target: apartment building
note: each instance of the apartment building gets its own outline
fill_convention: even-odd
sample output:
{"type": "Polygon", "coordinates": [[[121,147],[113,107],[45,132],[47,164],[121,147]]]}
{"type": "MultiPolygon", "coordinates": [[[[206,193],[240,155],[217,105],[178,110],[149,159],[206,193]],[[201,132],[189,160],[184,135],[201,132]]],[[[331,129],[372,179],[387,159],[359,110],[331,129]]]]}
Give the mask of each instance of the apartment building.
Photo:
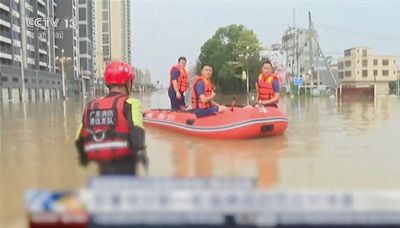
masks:
{"type": "Polygon", "coordinates": [[[366,46],[361,46],[344,50],[344,57],[338,59],[338,78],[342,85],[367,85],[375,83],[376,85],[376,93],[379,95],[384,95],[389,93],[389,82],[396,81],[397,69],[397,57],[392,55],[375,55],[372,53],[372,49],[366,46]]]}

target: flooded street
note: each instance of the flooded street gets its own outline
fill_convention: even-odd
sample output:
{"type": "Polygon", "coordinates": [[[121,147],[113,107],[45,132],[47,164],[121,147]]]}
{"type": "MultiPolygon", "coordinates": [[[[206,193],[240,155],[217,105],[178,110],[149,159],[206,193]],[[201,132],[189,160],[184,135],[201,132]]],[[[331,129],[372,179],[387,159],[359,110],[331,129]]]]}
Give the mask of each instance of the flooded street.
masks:
{"type": "MultiPolygon", "coordinates": [[[[149,175],[154,176],[194,177],[223,176],[247,176],[256,177],[260,188],[305,188],[352,189],[387,189],[400,188],[400,168],[398,164],[400,160],[400,98],[393,96],[383,96],[377,98],[375,102],[355,102],[338,104],[335,99],[325,98],[284,98],[279,107],[289,115],[289,126],[285,135],[273,138],[246,140],[214,140],[189,137],[164,130],[153,128],[146,128],[148,152],[150,160],[149,175]]],[[[75,189],[84,186],[86,178],[96,174],[96,167],[92,165],[85,169],[78,165],[77,154],[73,145],[76,130],[82,117],[83,103],[79,99],[64,101],[10,104],[6,103],[1,105],[0,202],[0,227],[24,227],[26,222],[24,217],[23,198],[24,191],[30,188],[75,189]]],[[[168,108],[169,104],[167,93],[163,91],[149,94],[135,95],[143,102],[144,108],[168,108]]],[[[230,104],[230,97],[225,97],[224,101],[230,104]]],[[[245,103],[238,98],[238,103],[245,103]]]]}

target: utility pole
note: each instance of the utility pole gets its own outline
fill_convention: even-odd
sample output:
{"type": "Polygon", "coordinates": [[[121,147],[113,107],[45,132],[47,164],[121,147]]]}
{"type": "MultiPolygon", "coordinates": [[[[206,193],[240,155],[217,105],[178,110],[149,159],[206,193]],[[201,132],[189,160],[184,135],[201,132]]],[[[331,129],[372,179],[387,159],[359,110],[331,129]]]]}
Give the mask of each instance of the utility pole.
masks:
{"type": "Polygon", "coordinates": [[[296,76],[300,75],[299,74],[299,58],[298,41],[298,37],[296,25],[296,19],[295,8],[293,11],[293,26],[294,32],[295,46],[295,50],[296,66],[296,76]]]}
{"type": "MultiPolygon", "coordinates": [[[[21,7],[21,26],[21,73],[22,89],[21,94],[22,98],[21,99],[24,103],[26,95],[25,97],[26,92],[25,83],[25,71],[24,73],[25,67],[25,59],[27,55],[26,54],[26,27],[25,20],[23,23],[22,20],[26,18],[25,7],[21,7]]],[[[20,3],[20,5],[24,6],[25,4],[25,0],[21,0],[20,3]]],[[[13,27],[15,26],[13,25],[15,24],[11,23],[13,27]]]]}
{"type": "Polygon", "coordinates": [[[248,62],[249,52],[248,54],[249,50],[249,46],[246,46],[246,78],[247,82],[246,80],[247,90],[247,96],[249,93],[249,67],[248,62]]]}
{"type": "MultiPolygon", "coordinates": [[[[293,24],[294,34],[295,52],[296,70],[296,78],[299,77],[300,73],[299,58],[298,38],[298,37],[296,25],[296,12],[294,8],[293,13],[293,24]]],[[[298,96],[300,93],[300,84],[298,87],[298,96]]]]}
{"type": "Polygon", "coordinates": [[[313,29],[311,17],[311,12],[309,12],[309,17],[308,15],[309,23],[308,34],[308,38],[309,56],[309,68],[311,73],[310,75],[311,79],[311,83],[309,84],[313,84],[314,74],[314,69],[313,50],[312,39],[313,29]]]}

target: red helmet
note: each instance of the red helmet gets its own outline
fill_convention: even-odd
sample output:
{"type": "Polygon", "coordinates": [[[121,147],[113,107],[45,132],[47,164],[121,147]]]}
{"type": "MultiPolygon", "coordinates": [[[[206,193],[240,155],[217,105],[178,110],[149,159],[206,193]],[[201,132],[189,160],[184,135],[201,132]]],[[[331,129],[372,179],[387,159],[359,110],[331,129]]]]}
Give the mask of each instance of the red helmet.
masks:
{"type": "Polygon", "coordinates": [[[104,75],[105,75],[105,84],[107,85],[118,84],[123,85],[135,79],[135,74],[134,76],[133,68],[130,64],[123,62],[118,61],[114,61],[107,65],[104,75]]]}

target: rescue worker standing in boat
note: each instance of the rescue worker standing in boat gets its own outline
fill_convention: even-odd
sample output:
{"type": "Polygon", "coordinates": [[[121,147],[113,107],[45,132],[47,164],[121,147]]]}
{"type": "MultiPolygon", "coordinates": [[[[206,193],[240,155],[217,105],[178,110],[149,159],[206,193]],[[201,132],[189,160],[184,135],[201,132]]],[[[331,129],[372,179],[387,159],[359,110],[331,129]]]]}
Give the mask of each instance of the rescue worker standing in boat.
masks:
{"type": "Polygon", "coordinates": [[[171,109],[176,110],[181,110],[181,111],[185,110],[185,99],[184,95],[187,90],[189,77],[185,67],[186,67],[186,63],[187,61],[185,57],[180,57],[178,60],[178,64],[173,66],[172,67],[170,71],[170,85],[168,90],[168,94],[171,102],[171,109]]]}
{"type": "Polygon", "coordinates": [[[277,109],[277,103],[279,102],[280,96],[279,80],[275,74],[274,73],[272,63],[269,61],[265,61],[262,65],[261,72],[256,83],[257,97],[257,104],[259,105],[276,107],[277,109]]]}
{"type": "Polygon", "coordinates": [[[85,166],[91,161],[97,162],[99,166],[99,172],[101,175],[114,174],[119,174],[136,175],[136,165],[145,155],[145,133],[142,118],[143,114],[140,102],[138,100],[128,97],[132,90],[133,81],[135,77],[132,66],[126,63],[117,61],[109,64],[105,70],[105,83],[110,90],[109,94],[104,97],[95,99],[89,102],[85,109],[82,122],[77,134],[75,144],[78,151],[80,163],[85,166]]]}
{"type": "Polygon", "coordinates": [[[202,67],[200,76],[198,76],[194,82],[191,95],[192,97],[192,105],[195,111],[196,117],[203,117],[212,115],[219,112],[220,113],[224,112],[228,108],[226,106],[220,105],[213,100],[215,96],[214,87],[211,81],[212,73],[212,69],[211,65],[205,64],[202,67]]]}

